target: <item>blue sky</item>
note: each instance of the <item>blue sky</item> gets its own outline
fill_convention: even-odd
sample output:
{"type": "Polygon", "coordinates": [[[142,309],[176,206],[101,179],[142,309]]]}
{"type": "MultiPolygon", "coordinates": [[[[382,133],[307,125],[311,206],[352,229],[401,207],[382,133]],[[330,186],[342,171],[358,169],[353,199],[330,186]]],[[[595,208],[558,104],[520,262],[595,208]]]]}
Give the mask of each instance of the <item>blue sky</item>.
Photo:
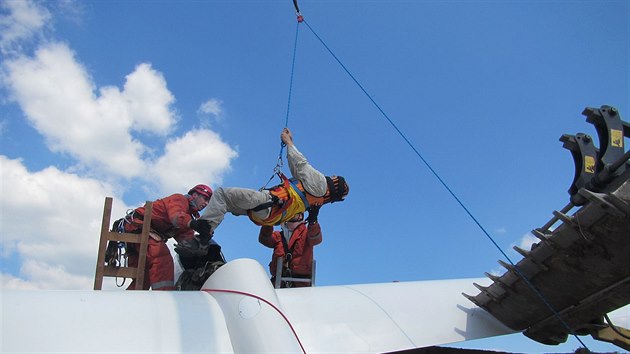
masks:
{"type": "MultiPolygon", "coordinates": [[[[39,2],[5,0],[0,3],[0,119],[2,180],[0,238],[2,287],[25,289],[91,289],[104,197],[114,196],[115,216],[154,198],[185,191],[194,184],[260,188],[271,178],[279,150],[279,134],[286,121],[296,21],[291,1],[72,1],[39,2]]],[[[519,258],[512,246],[530,247],[531,230],[544,224],[566,204],[574,170],[571,154],[558,139],[563,134],[597,134],[581,113],[585,107],[614,106],[629,121],[630,8],[627,1],[407,1],[377,1],[300,1],[301,10],[309,24],[501,247],[516,262],[519,258]]],[[[501,254],[305,25],[300,24],[288,124],[301,151],[325,174],[344,175],[352,189],[346,201],[321,208],[324,242],[316,248],[318,285],[483,277],[484,272],[503,273],[497,262],[501,254]]],[[[228,216],[214,234],[228,259],[248,257],[267,265],[271,251],[257,243],[258,228],[245,218],[228,216]]],[[[573,338],[559,348],[540,345],[519,335],[467,344],[475,347],[527,352],[570,352],[581,345],[573,338]]],[[[592,351],[613,351],[616,347],[584,339],[592,351]]]]}

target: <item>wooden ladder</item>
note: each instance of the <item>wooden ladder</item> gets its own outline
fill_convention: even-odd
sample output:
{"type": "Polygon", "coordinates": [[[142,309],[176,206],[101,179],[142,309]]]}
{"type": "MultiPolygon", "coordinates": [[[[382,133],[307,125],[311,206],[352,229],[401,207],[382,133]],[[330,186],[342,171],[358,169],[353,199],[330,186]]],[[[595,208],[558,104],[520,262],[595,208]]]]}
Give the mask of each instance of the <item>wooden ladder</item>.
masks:
{"type": "Polygon", "coordinates": [[[151,221],[152,211],[152,202],[146,202],[142,231],[140,234],[128,233],[122,233],[115,231],[110,231],[109,227],[111,219],[112,197],[106,197],[101,228],[100,239],[96,268],[94,286],[94,290],[102,290],[103,277],[114,277],[131,278],[136,280],[135,287],[136,290],[142,290],[144,285],[147,247],[151,221]],[[119,241],[139,244],[138,250],[139,254],[138,267],[126,267],[111,265],[105,266],[105,257],[108,241],[114,242],[119,241]]]}

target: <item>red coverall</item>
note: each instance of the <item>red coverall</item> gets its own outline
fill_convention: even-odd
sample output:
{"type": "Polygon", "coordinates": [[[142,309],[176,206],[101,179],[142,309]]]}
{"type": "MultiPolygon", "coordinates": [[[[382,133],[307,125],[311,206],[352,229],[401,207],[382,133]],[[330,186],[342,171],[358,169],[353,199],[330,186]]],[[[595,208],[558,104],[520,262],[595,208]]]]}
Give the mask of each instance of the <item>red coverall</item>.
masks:
{"type": "MultiPolygon", "coordinates": [[[[173,194],[173,195],[154,201],[152,211],[151,224],[152,234],[149,238],[147,251],[144,286],[144,290],[175,290],[174,281],[174,262],[166,243],[167,239],[173,237],[179,242],[193,237],[194,231],[188,225],[192,218],[199,218],[199,213],[191,207],[189,197],[182,194],[173,194]],[[155,239],[156,234],[162,237],[158,240],[155,239]]],[[[134,210],[132,223],[125,222],[125,232],[137,233],[141,232],[145,209],[144,205],[134,210]]],[[[129,244],[128,264],[133,267],[137,266],[138,262],[137,244],[129,244]]],[[[129,286],[127,290],[135,289],[135,279],[129,286]]]]}
{"type": "MultiPolygon", "coordinates": [[[[293,277],[310,278],[312,274],[313,256],[313,247],[322,242],[322,235],[319,223],[309,223],[307,228],[305,221],[299,225],[293,232],[287,244],[291,257],[288,267],[293,277]]],[[[285,257],[285,251],[282,239],[282,231],[273,231],[273,226],[262,226],[259,235],[259,242],[265,246],[274,249],[272,260],[269,265],[272,279],[276,277],[277,261],[277,257],[285,257]]],[[[304,282],[293,282],[293,287],[307,287],[311,284],[304,282]]]]}

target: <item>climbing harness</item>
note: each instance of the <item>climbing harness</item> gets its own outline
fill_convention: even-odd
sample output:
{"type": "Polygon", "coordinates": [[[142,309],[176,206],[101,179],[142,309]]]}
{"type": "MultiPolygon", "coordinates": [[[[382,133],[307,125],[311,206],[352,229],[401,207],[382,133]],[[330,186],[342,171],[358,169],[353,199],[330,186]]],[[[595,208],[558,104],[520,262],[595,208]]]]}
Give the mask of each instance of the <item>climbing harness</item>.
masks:
{"type": "MultiPolygon", "coordinates": [[[[280,238],[284,249],[285,255],[282,259],[283,261],[281,273],[280,275],[276,274],[275,276],[286,277],[292,277],[291,263],[293,256],[292,254],[295,246],[295,242],[291,248],[288,246],[288,242],[285,236],[285,229],[283,226],[283,230],[280,231],[280,238]]],[[[288,281],[283,281],[283,285],[288,288],[292,287],[292,282],[288,281]]],[[[286,232],[289,233],[289,231],[287,228],[286,232]]],[[[293,236],[289,234],[289,237],[293,236]]]]}
{"type": "Polygon", "coordinates": [[[301,183],[294,178],[289,179],[281,172],[277,172],[282,182],[281,184],[266,190],[268,190],[272,197],[271,201],[260,205],[247,212],[252,221],[258,225],[278,225],[286,220],[288,215],[292,216],[299,212],[308,209],[310,205],[306,195],[302,189],[301,183]],[[278,206],[271,209],[271,213],[264,219],[256,216],[256,212],[273,206],[278,206]]]}
{"type": "MultiPolygon", "coordinates": [[[[114,267],[116,268],[128,266],[128,252],[127,243],[122,241],[108,241],[105,256],[105,266],[114,267]]],[[[117,220],[113,224],[112,231],[120,233],[125,233],[124,224],[127,223],[131,223],[134,210],[130,208],[127,212],[125,217],[117,220]]],[[[122,282],[120,284],[117,276],[115,282],[117,287],[123,287],[126,281],[126,278],[122,278],[122,282]]]]}

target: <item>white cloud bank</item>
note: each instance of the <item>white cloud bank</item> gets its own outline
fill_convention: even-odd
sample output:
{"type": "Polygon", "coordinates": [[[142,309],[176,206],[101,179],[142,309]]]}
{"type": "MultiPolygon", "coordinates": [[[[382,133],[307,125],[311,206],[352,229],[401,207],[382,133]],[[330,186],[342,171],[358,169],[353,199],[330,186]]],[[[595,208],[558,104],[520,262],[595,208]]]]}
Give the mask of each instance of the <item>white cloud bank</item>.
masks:
{"type": "MultiPolygon", "coordinates": [[[[0,260],[12,262],[4,266],[1,281],[2,288],[43,289],[92,289],[104,196],[115,197],[113,216],[122,215],[127,208],[122,198],[125,192],[124,186],[134,180],[156,188],[162,196],[185,191],[196,183],[220,184],[224,173],[230,170],[230,163],[238,154],[217,133],[207,129],[195,129],[173,137],[179,119],[174,108],[175,98],[168,89],[166,78],[148,63],[139,63],[127,77],[122,89],[114,86],[98,87],[70,47],[64,43],[52,40],[43,41],[30,55],[21,51],[20,42],[43,36],[41,31],[52,18],[49,12],[30,0],[0,2],[0,49],[2,53],[0,84],[9,96],[1,99],[2,104],[17,104],[23,113],[24,118],[42,137],[50,151],[71,157],[75,165],[71,172],[52,165],[39,171],[28,171],[28,155],[14,160],[0,154],[1,191],[0,196],[0,260]],[[138,133],[159,137],[146,144],[138,133]]],[[[207,108],[213,114],[220,114],[220,100],[216,106],[207,108]]],[[[2,122],[3,131],[11,129],[2,122]]]]}
{"type": "MultiPolygon", "coordinates": [[[[3,257],[16,252],[21,260],[19,267],[20,278],[3,273],[2,286],[6,288],[90,288],[95,268],[96,254],[100,229],[100,215],[102,215],[104,196],[118,196],[112,186],[104,182],[64,172],[52,166],[37,172],[28,171],[21,160],[12,160],[0,155],[1,203],[2,208],[0,228],[3,257]]],[[[116,205],[116,212],[121,215],[127,207],[123,205],[116,205]]]]}

